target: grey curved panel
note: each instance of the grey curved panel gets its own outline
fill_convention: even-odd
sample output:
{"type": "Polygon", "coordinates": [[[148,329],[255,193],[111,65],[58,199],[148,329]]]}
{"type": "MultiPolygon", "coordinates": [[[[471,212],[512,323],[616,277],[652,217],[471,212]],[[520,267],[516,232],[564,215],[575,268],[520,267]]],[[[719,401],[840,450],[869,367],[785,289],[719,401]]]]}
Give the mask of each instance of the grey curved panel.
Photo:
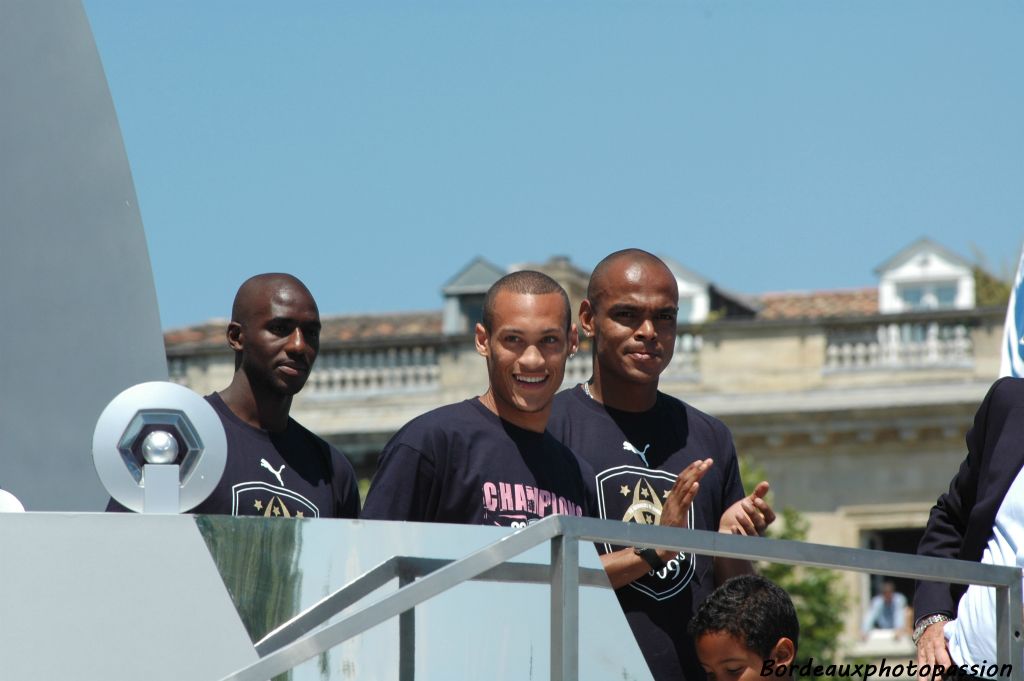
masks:
{"type": "Polygon", "coordinates": [[[24,514],[0,514],[0,544],[5,550],[0,569],[0,679],[100,681],[213,681],[257,658],[192,516],[124,514],[24,514]]]}
{"type": "Polygon", "coordinates": [[[101,510],[107,497],[96,476],[90,454],[92,430],[105,404],[126,387],[146,380],[166,380],[167,374],[154,283],[136,197],[116,115],[88,22],[79,0],[4,0],[0,5],[0,188],[0,348],[6,356],[0,363],[0,486],[18,496],[29,510],[101,510]]]}

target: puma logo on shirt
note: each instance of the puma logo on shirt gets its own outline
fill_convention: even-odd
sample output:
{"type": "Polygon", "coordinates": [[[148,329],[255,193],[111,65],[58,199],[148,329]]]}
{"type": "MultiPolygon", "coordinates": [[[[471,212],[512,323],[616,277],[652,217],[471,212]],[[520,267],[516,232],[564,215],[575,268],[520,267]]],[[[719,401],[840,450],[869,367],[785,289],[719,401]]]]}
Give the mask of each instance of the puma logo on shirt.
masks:
{"type": "Polygon", "coordinates": [[[624,441],[622,446],[624,450],[634,453],[640,457],[646,467],[650,467],[645,455],[648,448],[649,448],[650,444],[645,445],[644,449],[640,451],[628,441],[624,441]]]}
{"type": "Polygon", "coordinates": [[[261,467],[266,469],[274,475],[277,479],[280,485],[283,487],[283,481],[281,475],[285,466],[284,464],[281,464],[280,468],[276,470],[272,467],[266,459],[261,459],[260,464],[261,467]]]}

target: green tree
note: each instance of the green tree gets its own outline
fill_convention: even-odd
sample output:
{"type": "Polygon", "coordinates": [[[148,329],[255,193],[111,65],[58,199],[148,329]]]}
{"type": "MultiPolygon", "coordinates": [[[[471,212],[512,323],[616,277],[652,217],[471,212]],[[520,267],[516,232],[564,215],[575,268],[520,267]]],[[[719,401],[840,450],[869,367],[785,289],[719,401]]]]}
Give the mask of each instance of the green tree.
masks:
{"type": "Polygon", "coordinates": [[[976,306],[981,307],[1003,307],[1008,304],[1011,288],[1011,283],[991,274],[980,265],[975,265],[973,269],[975,284],[976,306]]]}
{"type": "MultiPolygon", "coordinates": [[[[993,270],[983,252],[976,246],[972,245],[971,249],[974,257],[972,272],[975,284],[976,307],[1005,307],[1008,303],[1016,269],[1016,260],[1011,267],[1007,262],[1001,262],[997,270],[993,270]]],[[[1020,253],[1020,247],[1018,247],[1012,253],[1020,253]]]]}
{"type": "MultiPolygon", "coordinates": [[[[812,656],[818,663],[836,660],[839,636],[842,631],[847,598],[841,584],[841,576],[832,570],[812,567],[800,567],[776,563],[760,563],[758,567],[761,574],[783,588],[792,598],[799,618],[800,632],[797,663],[801,663],[812,656]]],[[[799,512],[789,506],[777,511],[779,517],[766,533],[768,537],[787,540],[806,541],[809,523],[799,512]]],[[[745,493],[750,494],[757,482],[766,478],[763,471],[748,457],[740,457],[741,476],[748,488],[745,493]]]]}

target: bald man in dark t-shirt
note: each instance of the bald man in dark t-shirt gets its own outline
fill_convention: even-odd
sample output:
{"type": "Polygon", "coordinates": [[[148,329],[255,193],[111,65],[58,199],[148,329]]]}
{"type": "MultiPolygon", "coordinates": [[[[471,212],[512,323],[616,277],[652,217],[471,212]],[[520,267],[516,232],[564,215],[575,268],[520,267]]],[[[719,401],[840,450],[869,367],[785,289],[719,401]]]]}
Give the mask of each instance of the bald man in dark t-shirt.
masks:
{"type": "MultiPolygon", "coordinates": [[[[595,267],[579,311],[580,327],[594,342],[593,375],[587,382],[556,396],[548,429],[594,469],[599,517],[630,522],[753,535],[761,534],[775,516],[764,498],[769,486],[763,481],[752,495],[744,496],[731,434],[722,422],[659,390],[659,378],[672,358],[677,332],[678,289],[674,275],[658,257],[636,248],[613,253],[595,267]]],[[[752,572],[750,561],[699,556],[670,550],[599,545],[604,566],[654,678],[658,681],[703,681],[704,675],[686,627],[695,609],[712,590],[731,576],[752,572]]]]}
{"type": "MultiPolygon", "coordinates": [[[[321,325],[317,305],[307,287],[294,276],[280,272],[252,276],[237,290],[226,334],[229,347],[235,352],[235,373],[228,387],[205,398],[219,414],[227,436],[228,453],[225,471],[213,493],[191,512],[274,517],[358,517],[359,499],[354,468],[338,450],[297,423],[289,415],[293,396],[303,388],[318,354],[321,325]]],[[[124,510],[112,500],[107,510],[124,510]]]]}

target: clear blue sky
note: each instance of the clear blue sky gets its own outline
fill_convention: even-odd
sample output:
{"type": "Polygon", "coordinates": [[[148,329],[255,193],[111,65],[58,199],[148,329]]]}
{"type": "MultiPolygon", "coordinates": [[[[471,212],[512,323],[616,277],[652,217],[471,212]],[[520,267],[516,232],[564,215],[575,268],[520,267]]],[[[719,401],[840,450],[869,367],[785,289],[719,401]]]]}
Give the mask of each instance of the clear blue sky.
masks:
{"type": "Polygon", "coordinates": [[[864,1],[566,2],[138,2],[134,0],[84,0],[122,127],[145,225],[164,326],[177,327],[228,314],[232,293],[244,278],[260,271],[289,270],[308,282],[324,314],[440,308],[442,284],[477,254],[504,265],[564,254],[586,268],[616,248],[636,246],[669,255],[724,287],[748,293],[873,285],[873,268],[916,238],[927,235],[970,259],[975,246],[995,272],[1015,266],[1024,231],[1024,8],[1021,2],[864,1]]]}

